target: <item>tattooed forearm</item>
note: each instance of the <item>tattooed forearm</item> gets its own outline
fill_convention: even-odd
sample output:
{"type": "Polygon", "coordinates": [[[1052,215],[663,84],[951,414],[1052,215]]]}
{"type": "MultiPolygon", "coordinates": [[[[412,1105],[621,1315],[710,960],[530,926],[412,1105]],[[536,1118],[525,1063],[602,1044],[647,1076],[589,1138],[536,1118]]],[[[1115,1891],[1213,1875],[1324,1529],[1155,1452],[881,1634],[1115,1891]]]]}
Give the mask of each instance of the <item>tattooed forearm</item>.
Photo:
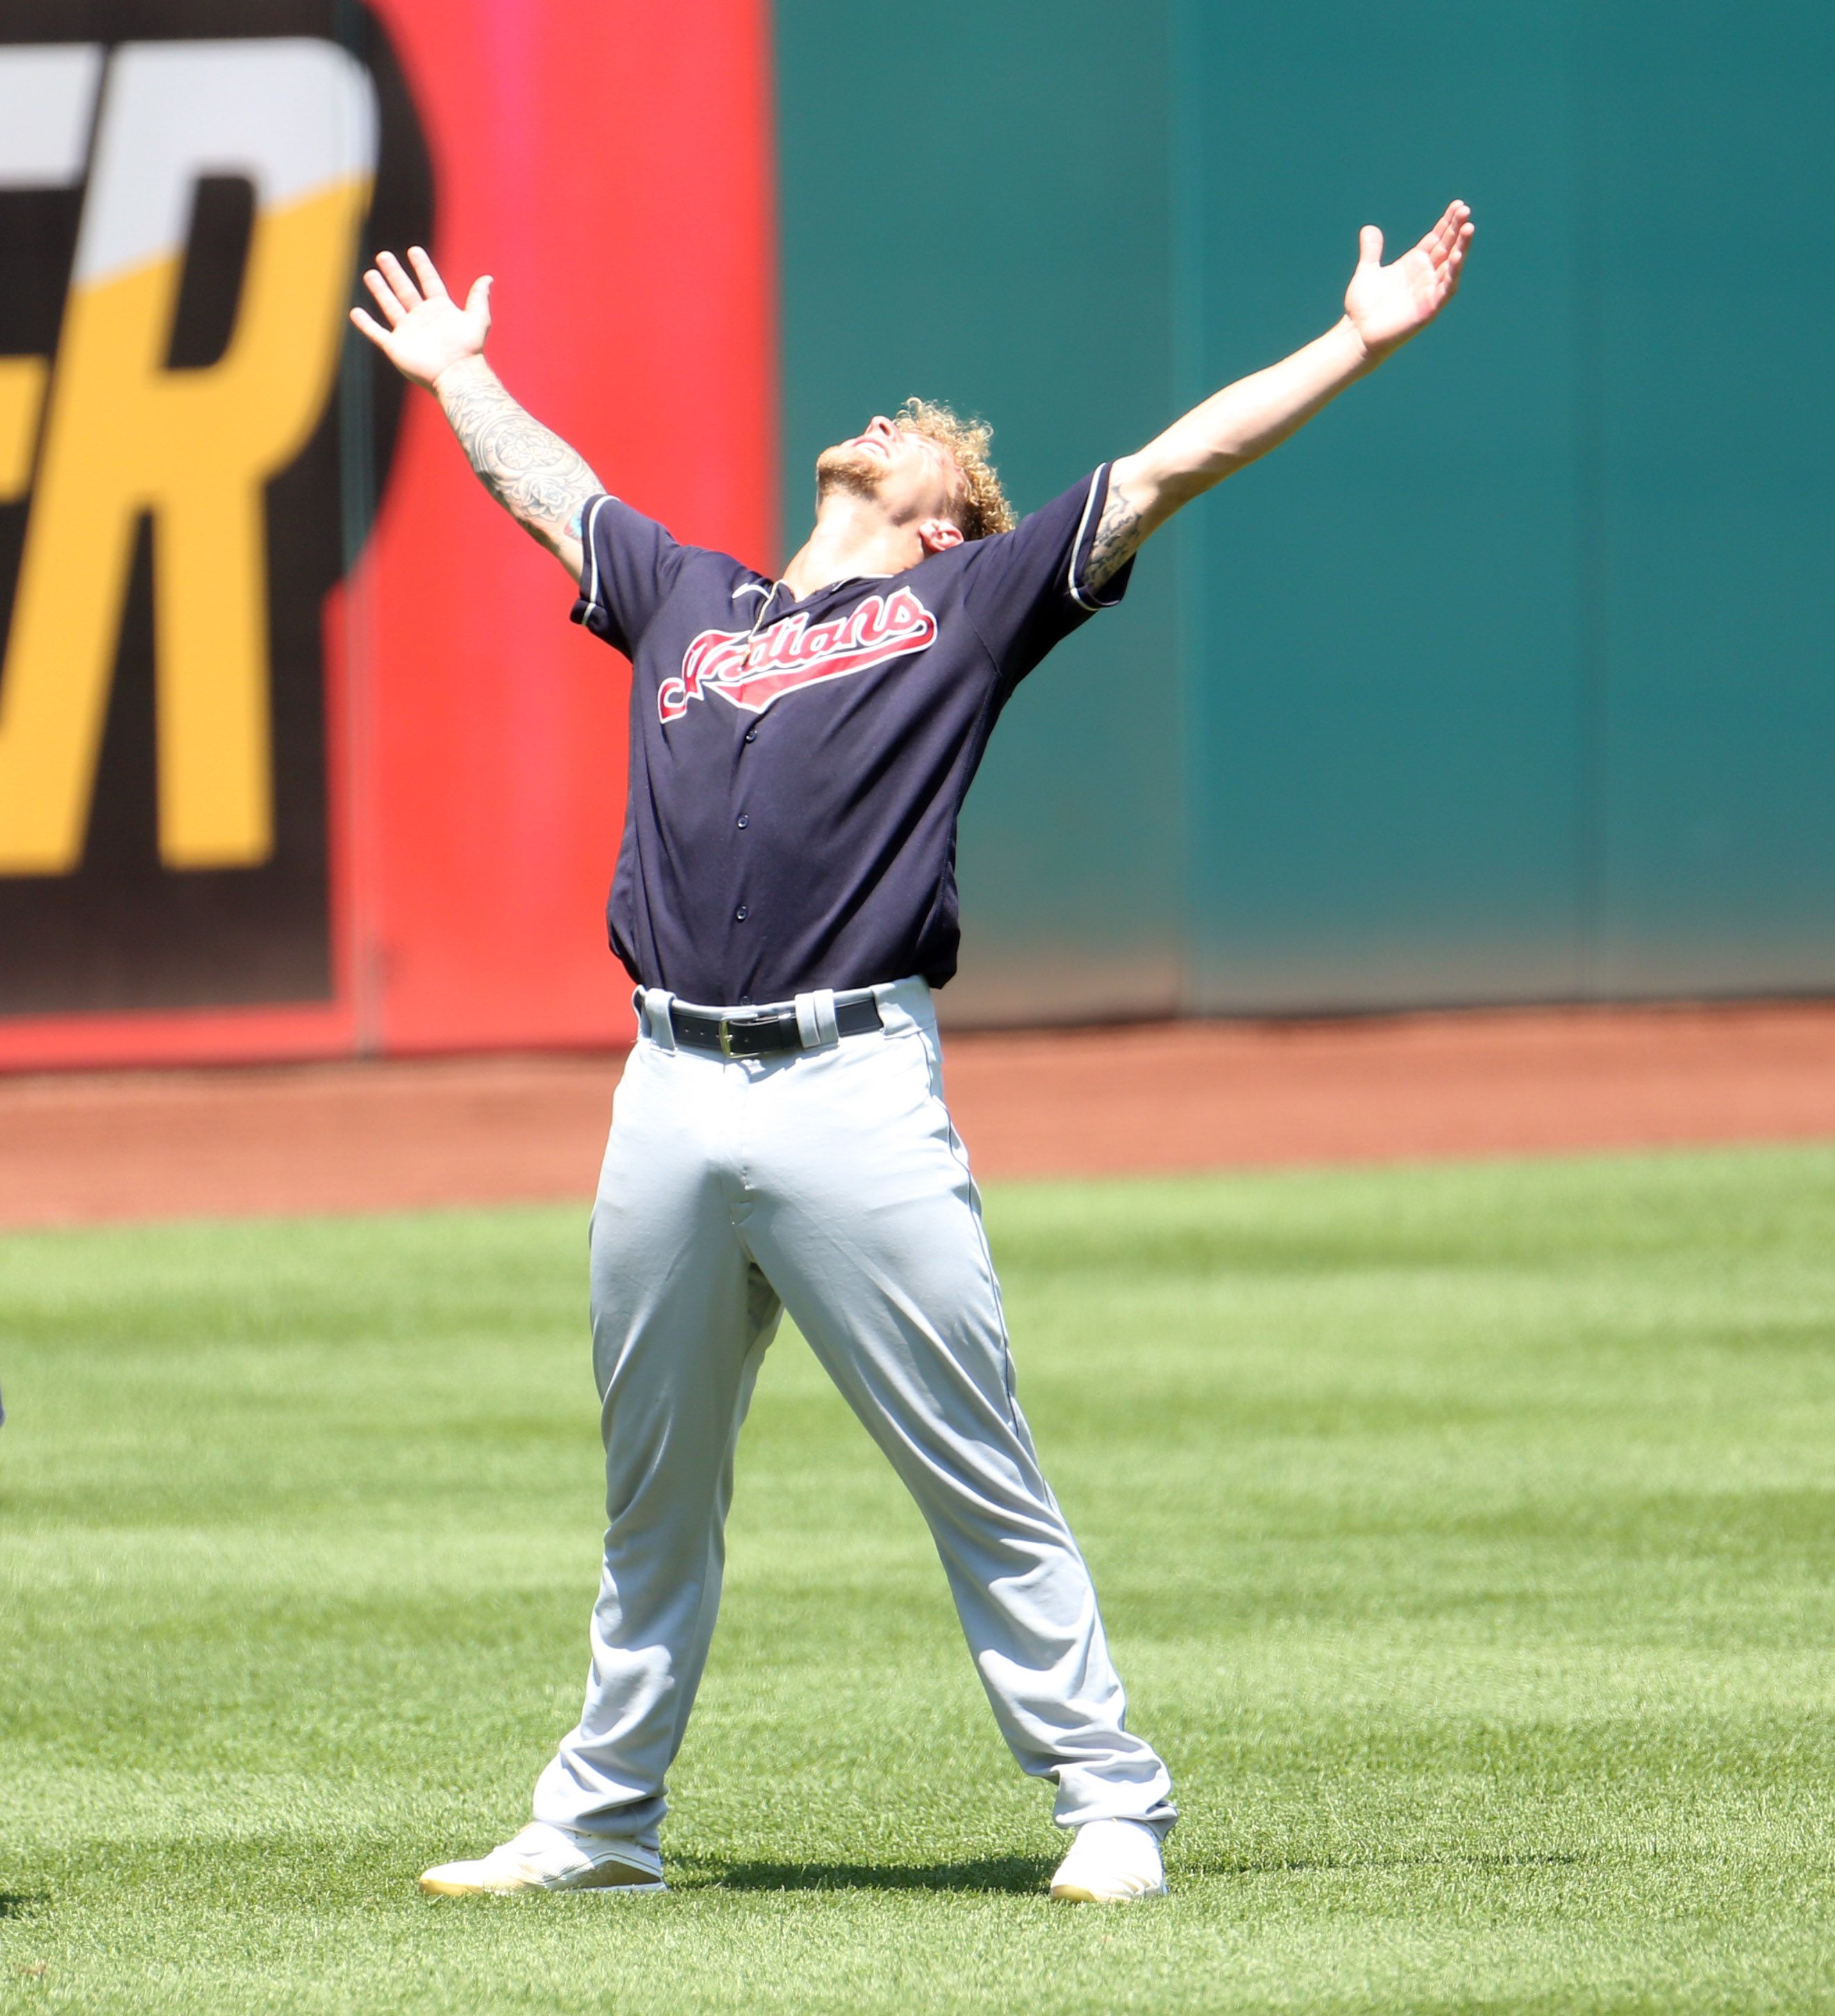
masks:
{"type": "Polygon", "coordinates": [[[1112,481],[1101,517],[1098,527],[1084,578],[1092,590],[1105,586],[1135,553],[1146,534],[1143,517],[1112,481]]]}
{"type": "Polygon", "coordinates": [[[437,388],[442,408],[474,471],[487,489],[520,522],[551,546],[560,535],[578,536],[579,513],[586,502],[603,488],[592,469],[576,452],[524,411],[479,359],[478,369],[446,374],[437,388]]]}

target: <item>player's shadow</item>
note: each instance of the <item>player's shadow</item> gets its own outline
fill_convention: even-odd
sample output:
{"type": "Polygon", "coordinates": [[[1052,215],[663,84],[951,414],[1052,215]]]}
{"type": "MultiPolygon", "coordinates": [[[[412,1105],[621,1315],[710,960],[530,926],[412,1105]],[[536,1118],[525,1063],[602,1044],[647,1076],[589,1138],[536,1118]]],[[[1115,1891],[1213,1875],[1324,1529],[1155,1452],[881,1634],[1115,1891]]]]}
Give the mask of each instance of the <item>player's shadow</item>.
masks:
{"type": "MultiPolygon", "coordinates": [[[[729,1863],[684,1856],[674,1863],[672,1877],[683,1888],[760,1892],[828,1890],[905,1890],[1040,1895],[1055,1867],[1055,1858],[1016,1855],[931,1864],[889,1864],[760,1861],[729,1863]]],[[[1429,1867],[1565,1867],[1581,1865],[1588,1857],[1559,1851],[1281,1857],[1202,1856],[1178,1859],[1174,1875],[1196,1877],[1367,1872],[1429,1867]]]]}
{"type": "Polygon", "coordinates": [[[1055,1865],[1055,1859],[1018,1855],[931,1864],[887,1864],[758,1861],[726,1864],[705,1861],[699,1865],[695,1886],[737,1891],[886,1890],[1038,1893],[1043,1888],[1055,1865]]]}
{"type": "Polygon", "coordinates": [[[1530,1868],[1581,1867],[1592,1858],[1572,1852],[1514,1852],[1350,1855],[1284,1857],[1199,1856],[1179,1861],[1178,1872],[1195,1877],[1217,1877],[1375,1872],[1425,1867],[1530,1868]]]}
{"type": "Polygon", "coordinates": [[[49,1892],[0,1892],[0,1920],[27,1917],[49,1903],[49,1892]]]}

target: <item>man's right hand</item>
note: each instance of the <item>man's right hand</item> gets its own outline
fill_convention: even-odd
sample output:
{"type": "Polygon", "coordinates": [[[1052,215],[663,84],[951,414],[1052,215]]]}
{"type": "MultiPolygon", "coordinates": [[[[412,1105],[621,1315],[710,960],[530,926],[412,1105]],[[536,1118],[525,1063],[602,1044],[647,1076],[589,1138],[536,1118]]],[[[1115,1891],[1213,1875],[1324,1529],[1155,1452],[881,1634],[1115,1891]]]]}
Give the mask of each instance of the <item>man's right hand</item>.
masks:
{"type": "Polygon", "coordinates": [[[434,391],[443,372],[482,355],[490,324],[488,275],[475,281],[463,308],[453,302],[427,252],[417,247],[408,250],[413,278],[391,253],[383,251],[363,279],[384,319],[381,324],[359,307],[351,309],[351,319],[409,381],[434,391]]]}
{"type": "Polygon", "coordinates": [[[434,393],[474,472],[496,500],[561,562],[577,583],[582,572],[582,520],[586,505],[604,488],[578,453],[524,411],[503,388],[483,357],[490,323],[488,275],[474,282],[463,309],[453,303],[426,251],[413,247],[408,254],[413,278],[391,254],[384,251],[364,279],[384,319],[380,324],[359,308],[351,310],[351,321],[409,380],[434,393]]]}

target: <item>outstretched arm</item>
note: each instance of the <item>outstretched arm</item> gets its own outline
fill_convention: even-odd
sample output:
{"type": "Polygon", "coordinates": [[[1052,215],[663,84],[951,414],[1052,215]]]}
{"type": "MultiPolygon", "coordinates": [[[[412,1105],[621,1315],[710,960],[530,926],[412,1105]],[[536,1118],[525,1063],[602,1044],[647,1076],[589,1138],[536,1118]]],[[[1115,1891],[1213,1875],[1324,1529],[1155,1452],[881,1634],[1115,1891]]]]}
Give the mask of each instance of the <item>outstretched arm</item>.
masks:
{"type": "Polygon", "coordinates": [[[452,301],[427,254],[416,247],[409,251],[413,277],[387,251],[364,278],[384,320],[380,323],[360,308],[351,310],[351,320],[409,380],[434,393],[474,472],[492,495],[579,580],[583,567],[580,515],[585,503],[604,488],[589,466],[571,448],[529,416],[507,393],[484,358],[484,346],[490,324],[488,276],[474,282],[463,308],[452,301]]]}
{"type": "Polygon", "coordinates": [[[1087,578],[1098,588],[1114,575],[1152,531],[1182,506],[1285,441],[1354,380],[1366,374],[1429,322],[1455,291],[1474,229],[1467,205],[1455,201],[1418,244],[1389,266],[1382,265],[1383,234],[1373,225],[1361,230],[1358,262],[1346,295],[1343,316],[1332,329],[1287,358],[1228,386],[1177,421],[1141,451],[1115,463],[1087,578]]]}

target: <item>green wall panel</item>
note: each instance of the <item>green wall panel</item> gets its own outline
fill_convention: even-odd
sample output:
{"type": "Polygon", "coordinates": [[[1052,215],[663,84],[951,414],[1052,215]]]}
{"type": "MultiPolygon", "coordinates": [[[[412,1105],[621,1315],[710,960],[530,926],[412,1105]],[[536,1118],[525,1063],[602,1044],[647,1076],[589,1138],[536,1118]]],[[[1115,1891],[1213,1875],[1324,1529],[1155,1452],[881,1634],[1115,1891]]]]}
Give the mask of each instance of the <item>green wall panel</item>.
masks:
{"type": "Polygon", "coordinates": [[[1583,726],[1572,502],[1575,490],[1570,63],[1548,8],[1329,2],[1288,10],[1192,5],[1187,16],[1187,207],[1196,395],[1292,350],[1337,319],[1361,222],[1379,222],[1397,252],[1462,195],[1480,221],[1470,277],[1447,318],[1279,451],[1188,512],[1197,646],[1188,664],[1194,748],[1193,1005],[1206,1010],[1322,1009],[1570,995],[1579,984],[1577,901],[1584,829],[1576,744],[1583,726]]]}
{"type": "Polygon", "coordinates": [[[1598,617],[1602,672],[1599,979],[1613,993],[1830,988],[1835,975],[1835,391],[1828,361],[1835,319],[1835,189],[1829,169],[1835,120],[1835,12],[1825,5],[1731,8],[1699,0],[1602,5],[1588,16],[1587,62],[1597,196],[1587,221],[1597,238],[1598,617]]]}

